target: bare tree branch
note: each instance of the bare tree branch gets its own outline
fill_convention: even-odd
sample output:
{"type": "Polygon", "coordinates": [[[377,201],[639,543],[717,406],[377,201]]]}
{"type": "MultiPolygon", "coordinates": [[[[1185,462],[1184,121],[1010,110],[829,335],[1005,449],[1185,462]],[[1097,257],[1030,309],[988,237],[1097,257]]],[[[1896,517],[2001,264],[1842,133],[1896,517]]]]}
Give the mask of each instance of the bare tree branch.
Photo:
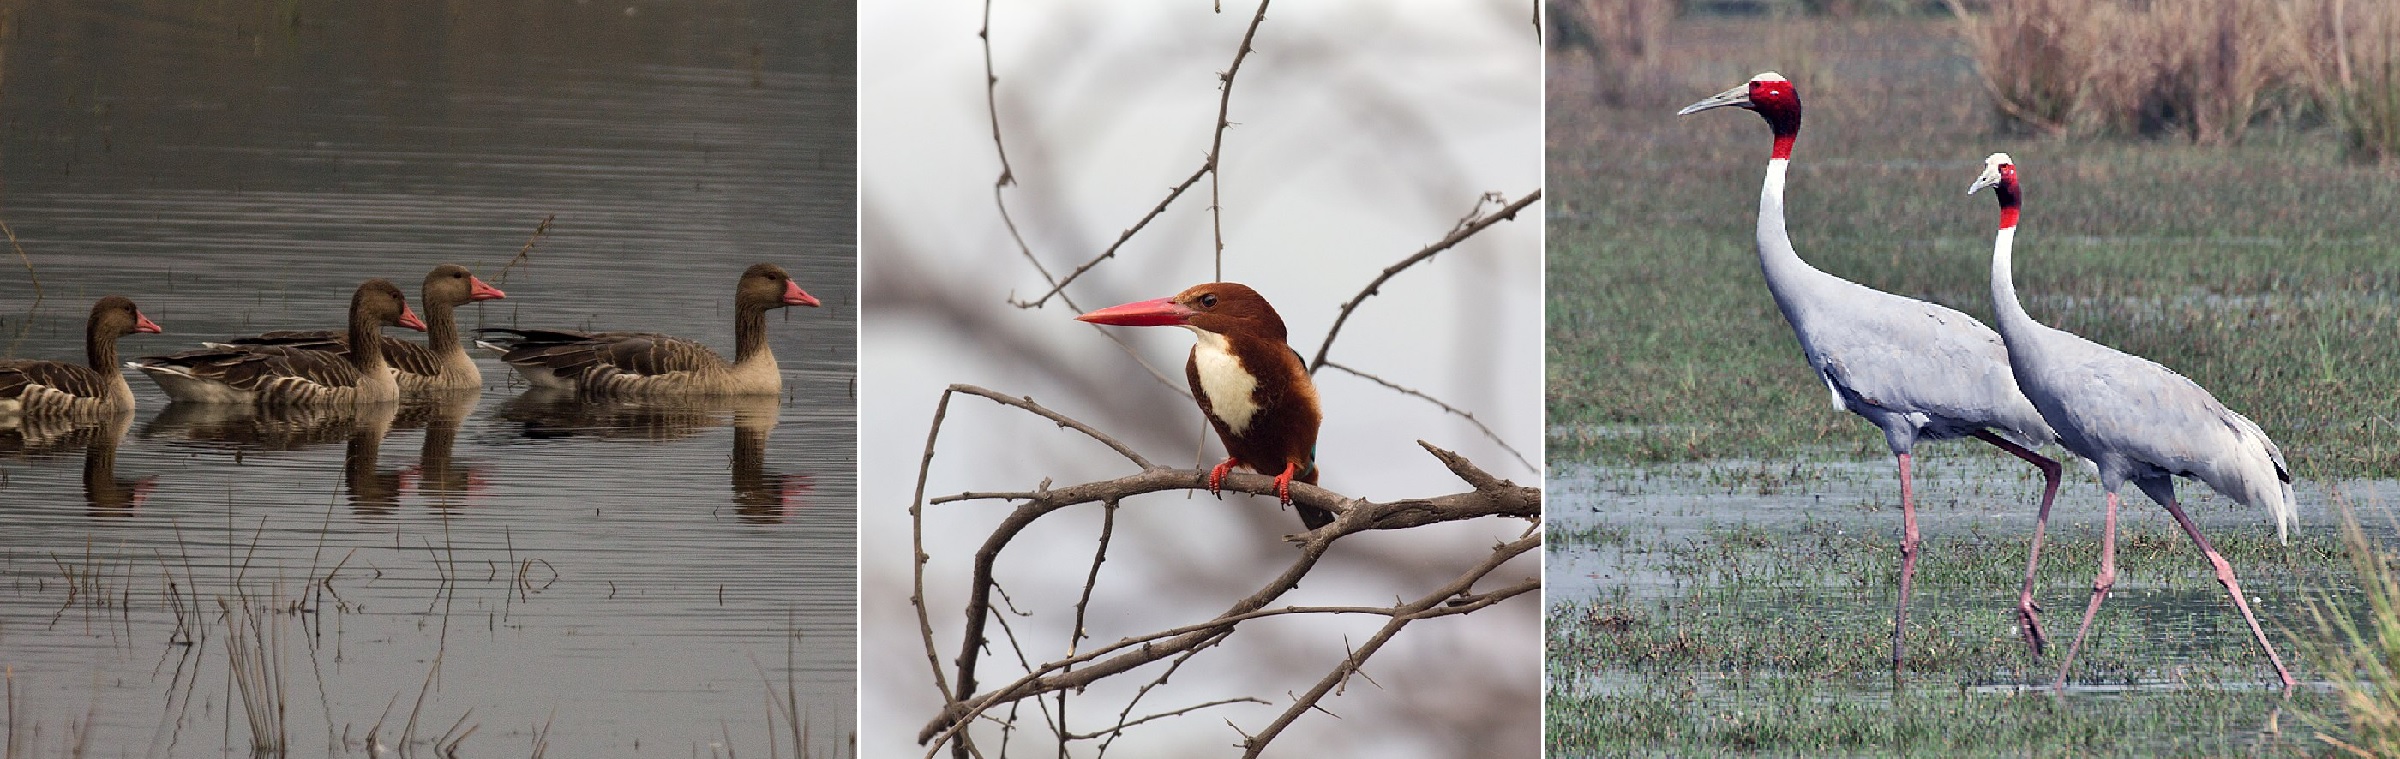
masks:
{"type": "Polygon", "coordinates": [[[1168,194],[1136,223],[1121,232],[1119,237],[1097,256],[1074,269],[1040,297],[1030,301],[1011,298],[1010,303],[1020,308],[1039,308],[1052,297],[1060,295],[1067,286],[1105,260],[1111,259],[1122,246],[1160,215],[1177,199],[1200,179],[1211,171],[1212,166],[1205,161],[1194,173],[1179,184],[1171,188],[1168,194]]]}
{"type": "Polygon", "coordinates": [[[1450,413],[1462,417],[1479,429],[1485,436],[1503,448],[1528,470],[1538,474],[1541,470],[1493,430],[1486,425],[1472,413],[1455,407],[1420,391],[1402,386],[1375,375],[1329,360],[1324,367],[1338,370],[1373,382],[1400,393],[1425,400],[1450,413]]]}
{"type": "Polygon", "coordinates": [[[1381,286],[1399,273],[1452,247],[1501,221],[1512,220],[1518,212],[1541,198],[1542,191],[1538,189],[1490,214],[1478,216],[1482,201],[1445,237],[1384,270],[1354,297],[1343,305],[1335,321],[1309,365],[1312,373],[1325,364],[1331,346],[1349,317],[1365,299],[1378,293],[1381,286]]]}
{"type": "MultiPolygon", "coordinates": [[[[946,696],[947,706],[918,736],[933,755],[948,741],[955,755],[966,756],[971,743],[960,731],[989,710],[1050,693],[1077,690],[1111,676],[1172,657],[1186,656],[1224,641],[1238,625],[1299,584],[1337,539],[1366,530],[1402,529],[1494,515],[1539,520],[1541,492],[1495,477],[1455,454],[1419,441],[1420,445],[1475,489],[1464,493],[1380,503],[1345,496],[1303,482],[1289,485],[1293,501],[1337,514],[1334,524],[1286,539],[1299,543],[1302,552],[1283,573],[1209,622],[1122,641],[1045,664],[1024,666],[1028,674],[986,693],[976,693],[976,668],[986,641],[983,625],[993,615],[994,569],[999,555],[1012,540],[1044,515],[1085,503],[1120,504],[1126,498],[1147,493],[1206,487],[1209,471],[1151,467],[1113,480],[1014,493],[964,493],[932,499],[931,504],[979,500],[1022,500],[988,537],[975,555],[954,686],[946,696]]],[[[1328,679],[1338,684],[1411,620],[1473,611],[1540,586],[1536,577],[1499,592],[1468,596],[1467,590],[1495,567],[1539,545],[1540,535],[1529,530],[1527,535],[1495,549],[1495,555],[1417,604],[1390,608],[1359,607],[1278,613],[1380,613],[1394,617],[1368,646],[1353,653],[1328,679]]],[[[1017,403],[993,392],[962,385],[944,393],[967,392],[1002,401],[1111,444],[1114,439],[1028,401],[1017,403]]],[[[1274,477],[1234,472],[1221,483],[1225,489],[1271,496],[1277,488],[1274,477]]],[[[912,505],[912,517],[922,525],[922,474],[917,505],[912,505]]],[[[921,620],[929,618],[921,587],[915,599],[921,620]]],[[[932,657],[931,624],[920,622],[932,657]]],[[[1256,749],[1272,738],[1270,734],[1246,744],[1256,749]]],[[[1073,732],[1057,722],[1062,741],[1073,732]]],[[[1324,692],[1305,698],[1312,706],[1324,692]]],[[[1098,573],[1087,576],[1086,593],[1098,573]]],[[[1080,620],[1070,638],[1080,638],[1080,620]]]]}
{"type": "Polygon", "coordinates": [[[1215,267],[1213,277],[1216,281],[1224,280],[1222,262],[1225,245],[1222,231],[1221,162],[1224,133],[1231,124],[1229,117],[1230,99],[1235,79],[1242,63],[1253,48],[1253,40],[1264,19],[1270,0],[1262,0],[1243,37],[1233,61],[1221,77],[1221,97],[1211,147],[1206,160],[1212,184],[1210,209],[1215,242],[1215,267]]]}

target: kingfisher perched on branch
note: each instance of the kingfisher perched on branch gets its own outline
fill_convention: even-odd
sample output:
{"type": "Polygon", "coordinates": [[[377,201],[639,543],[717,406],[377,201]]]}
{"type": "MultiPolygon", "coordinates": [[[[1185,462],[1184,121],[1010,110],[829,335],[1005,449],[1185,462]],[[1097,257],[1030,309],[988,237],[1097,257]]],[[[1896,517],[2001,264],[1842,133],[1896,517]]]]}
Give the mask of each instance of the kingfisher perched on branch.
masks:
{"type": "MultiPolygon", "coordinates": [[[[1315,485],[1320,474],[1314,462],[1314,448],[1321,417],[1316,392],[1303,359],[1288,345],[1285,325],[1271,305],[1252,288],[1237,283],[1219,282],[1194,286],[1172,297],[1131,303],[1084,313],[1077,320],[1100,324],[1127,326],[1181,326],[1191,330],[1199,337],[1186,363],[1186,376],[1194,398],[1223,441],[1229,457],[1212,468],[1209,480],[1211,493],[1221,495],[1222,478],[1235,464],[1275,477],[1278,495],[1284,505],[1293,505],[1288,488],[1294,480],[1315,485]]],[[[1333,513],[1301,504],[1296,507],[1304,523],[1311,531],[1333,522],[1333,513]]]]}

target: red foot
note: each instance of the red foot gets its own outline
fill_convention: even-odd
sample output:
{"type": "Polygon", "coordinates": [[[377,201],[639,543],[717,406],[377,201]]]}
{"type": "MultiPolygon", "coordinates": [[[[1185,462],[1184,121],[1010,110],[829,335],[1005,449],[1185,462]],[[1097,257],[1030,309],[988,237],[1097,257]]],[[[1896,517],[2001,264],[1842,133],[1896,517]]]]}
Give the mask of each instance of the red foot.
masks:
{"type": "Polygon", "coordinates": [[[1286,506],[1292,505],[1292,499],[1289,491],[1292,480],[1297,470],[1297,465],[1288,462],[1286,468],[1275,479],[1278,495],[1282,504],[1286,506]]]}
{"type": "Polygon", "coordinates": [[[1217,464],[1211,471],[1208,482],[1211,494],[1221,499],[1221,483],[1226,474],[1230,471],[1236,460],[1230,457],[1217,464]]]}

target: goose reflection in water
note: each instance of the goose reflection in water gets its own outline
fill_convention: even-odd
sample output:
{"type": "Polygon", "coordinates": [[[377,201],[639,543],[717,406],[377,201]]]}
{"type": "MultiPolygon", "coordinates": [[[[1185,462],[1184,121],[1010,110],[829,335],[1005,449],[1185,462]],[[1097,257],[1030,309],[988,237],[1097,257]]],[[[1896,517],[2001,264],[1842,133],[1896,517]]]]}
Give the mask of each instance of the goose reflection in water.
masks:
{"type": "MultiPolygon", "coordinates": [[[[425,426],[430,436],[435,428],[432,416],[449,415],[448,434],[455,436],[457,421],[474,405],[471,394],[463,406],[388,403],[347,406],[304,407],[174,403],[169,405],[141,429],[143,439],[166,439],[210,450],[230,452],[238,465],[258,453],[299,451],[338,444],[344,447],[343,490],[356,516],[379,517],[395,512],[409,477],[405,472],[378,470],[381,442],[408,408],[413,423],[425,426]]],[[[441,468],[452,469],[444,442],[441,468]]]]}
{"type": "Polygon", "coordinates": [[[502,404],[495,417],[514,424],[514,436],[532,440],[585,437],[607,440],[665,442],[692,438],[707,430],[732,424],[734,441],[730,462],[731,486],[736,515],[748,523],[780,523],[795,516],[815,484],[806,474],[769,472],[765,464],[767,443],[781,411],[776,396],[693,397],[607,400],[554,389],[533,388],[502,404]]]}
{"type": "Polygon", "coordinates": [[[83,458],[82,481],[88,515],[94,518],[129,517],[156,486],[157,475],[121,480],[114,475],[118,448],[133,423],[134,412],[129,408],[109,413],[76,416],[20,419],[10,426],[0,428],[0,456],[36,461],[62,458],[80,450],[83,458]]]}

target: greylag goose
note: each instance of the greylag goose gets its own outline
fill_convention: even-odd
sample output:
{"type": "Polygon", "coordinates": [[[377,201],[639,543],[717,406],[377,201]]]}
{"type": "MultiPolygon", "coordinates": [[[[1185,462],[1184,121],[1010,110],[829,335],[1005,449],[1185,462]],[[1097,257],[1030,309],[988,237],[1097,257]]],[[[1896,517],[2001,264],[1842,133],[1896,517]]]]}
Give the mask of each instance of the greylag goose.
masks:
{"type": "Polygon", "coordinates": [[[772,395],[781,391],[781,376],[765,336],[765,311],[790,306],[819,307],[819,301],[802,290],[780,266],[758,263],[744,272],[735,294],[735,358],[731,363],[701,344],[660,334],[530,329],[481,329],[479,335],[511,335],[478,342],[502,353],[502,358],[536,387],[575,391],[587,395],[629,397],[681,395],[772,395]]]}
{"type": "Polygon", "coordinates": [[[133,410],[133,393],[117,364],[116,340],[130,333],[160,333],[162,328],[141,314],[135,304],[125,297],[112,295],[97,300],[87,320],[86,337],[87,367],[55,361],[19,360],[0,361],[0,419],[76,415],[133,410]]]}
{"type": "Polygon", "coordinates": [[[347,341],[354,349],[342,354],[281,346],[232,346],[208,348],[140,359],[128,364],[147,373],[173,400],[181,402],[251,404],[275,406],[327,406],[397,402],[400,395],[395,369],[385,360],[378,332],[382,326],[400,326],[423,332],[428,328],[408,306],[401,291],[387,280],[373,279],[361,284],[354,294],[349,313],[347,341]]]}
{"type": "MultiPolygon", "coordinates": [[[[455,307],[472,302],[506,298],[506,294],[475,277],[466,267],[446,263],[433,269],[424,279],[419,304],[424,306],[427,340],[422,344],[393,336],[379,335],[384,359],[399,371],[398,382],[402,394],[411,396],[481,388],[482,374],[459,340],[453,314],[455,307]]],[[[347,333],[333,330],[272,331],[223,343],[207,343],[208,347],[253,346],[276,346],[344,354],[350,350],[347,333]]]]}

